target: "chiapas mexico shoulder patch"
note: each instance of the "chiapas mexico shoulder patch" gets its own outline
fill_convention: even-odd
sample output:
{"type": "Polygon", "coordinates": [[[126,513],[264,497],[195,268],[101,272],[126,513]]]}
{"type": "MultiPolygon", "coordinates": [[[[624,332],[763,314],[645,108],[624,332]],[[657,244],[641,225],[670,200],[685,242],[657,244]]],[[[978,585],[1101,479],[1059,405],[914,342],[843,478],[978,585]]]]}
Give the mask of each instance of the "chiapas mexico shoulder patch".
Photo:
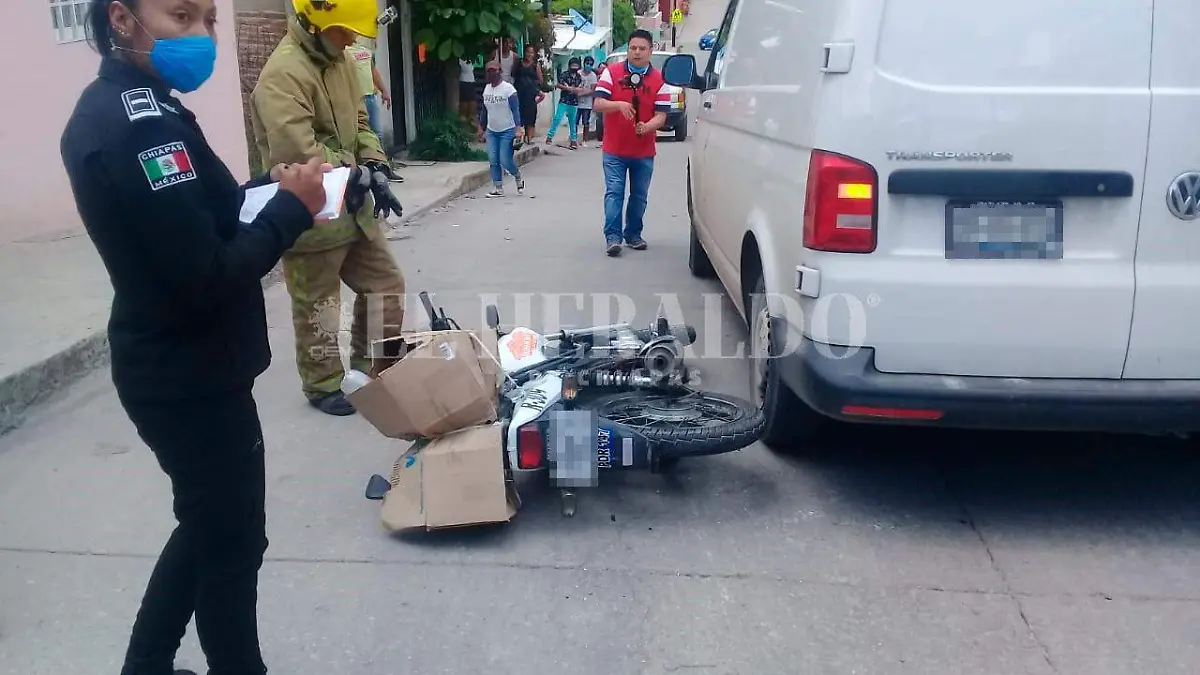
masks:
{"type": "Polygon", "coordinates": [[[194,180],[197,176],[186,148],[182,142],[175,142],[149,149],[140,153],[138,157],[152,190],[157,191],[161,189],[187,181],[194,180]]]}

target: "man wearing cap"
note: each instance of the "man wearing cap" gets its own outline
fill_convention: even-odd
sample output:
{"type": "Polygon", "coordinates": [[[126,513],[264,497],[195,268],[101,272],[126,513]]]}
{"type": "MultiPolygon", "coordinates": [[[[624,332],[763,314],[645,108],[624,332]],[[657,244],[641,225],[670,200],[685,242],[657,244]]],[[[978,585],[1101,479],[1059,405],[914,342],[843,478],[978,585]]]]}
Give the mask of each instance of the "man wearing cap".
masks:
{"type": "Polygon", "coordinates": [[[297,365],[303,392],[313,407],[329,415],[348,416],[356,411],[339,389],[344,375],[339,344],[342,281],[356,294],[351,340],[351,367],[367,373],[370,369],[369,340],[398,334],[403,316],[404,277],[390,251],[380,223],[390,212],[401,215],[401,206],[389,187],[390,167],[377,135],[371,130],[353,63],[345,52],[359,38],[376,39],[378,12],[375,0],[292,0],[295,10],[288,31],[266,63],[251,96],[250,110],[256,145],[264,166],[304,162],[315,156],[336,166],[353,167],[353,185],[347,190],[345,213],[329,222],[322,222],[301,236],[282,259],[285,281],[292,300],[297,365]]]}
{"type": "Polygon", "coordinates": [[[483,104],[482,118],[486,133],[490,172],[494,187],[487,197],[495,198],[504,196],[503,176],[506,171],[514,177],[518,196],[524,193],[525,184],[514,158],[514,141],[523,138],[522,121],[517,91],[512,84],[503,80],[501,65],[496,62],[489,62],[486,67],[487,84],[482,93],[483,104]]]}

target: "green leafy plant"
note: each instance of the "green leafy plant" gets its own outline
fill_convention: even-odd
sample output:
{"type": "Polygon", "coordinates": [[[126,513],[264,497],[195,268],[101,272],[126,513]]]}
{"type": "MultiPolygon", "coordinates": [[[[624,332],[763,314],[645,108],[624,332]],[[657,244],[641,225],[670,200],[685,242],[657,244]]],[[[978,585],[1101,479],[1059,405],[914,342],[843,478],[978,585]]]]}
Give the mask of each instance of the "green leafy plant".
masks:
{"type": "Polygon", "coordinates": [[[527,15],[528,35],[530,41],[538,50],[548,52],[553,48],[556,38],[553,24],[547,16],[538,11],[530,10],[527,15]]]}
{"type": "Polygon", "coordinates": [[[479,47],[495,37],[507,36],[518,37],[524,34],[527,8],[525,0],[413,0],[413,14],[416,30],[413,40],[425,45],[433,57],[441,61],[448,61],[479,56],[479,47]]]}
{"type": "Polygon", "coordinates": [[[458,115],[446,113],[424,119],[419,125],[417,137],[409,147],[409,155],[415,159],[437,161],[461,162],[466,161],[487,161],[487,154],[473,146],[474,132],[471,126],[458,115]]]}

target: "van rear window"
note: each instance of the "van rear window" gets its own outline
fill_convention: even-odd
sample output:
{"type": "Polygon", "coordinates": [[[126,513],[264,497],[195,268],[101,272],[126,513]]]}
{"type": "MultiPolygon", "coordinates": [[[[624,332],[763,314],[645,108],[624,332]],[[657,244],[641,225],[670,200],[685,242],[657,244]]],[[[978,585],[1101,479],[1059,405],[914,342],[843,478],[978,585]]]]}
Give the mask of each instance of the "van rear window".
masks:
{"type": "Polygon", "coordinates": [[[876,65],[882,73],[921,85],[971,87],[1057,87],[1148,88],[1153,17],[1152,3],[1145,0],[1115,0],[1108,2],[1069,3],[1040,0],[1004,0],[998,3],[954,0],[886,0],[876,65]]]}

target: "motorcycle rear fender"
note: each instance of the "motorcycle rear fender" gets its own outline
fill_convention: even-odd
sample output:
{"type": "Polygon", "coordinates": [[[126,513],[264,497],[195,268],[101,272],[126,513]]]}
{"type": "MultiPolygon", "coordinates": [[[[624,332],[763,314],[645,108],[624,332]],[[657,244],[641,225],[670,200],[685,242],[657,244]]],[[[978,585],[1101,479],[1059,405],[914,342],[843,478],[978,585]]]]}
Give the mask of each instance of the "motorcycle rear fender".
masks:
{"type": "Polygon", "coordinates": [[[561,373],[552,371],[543,374],[511,393],[510,397],[514,402],[513,412],[509,423],[506,441],[506,448],[508,464],[514,471],[519,470],[518,451],[518,429],[527,423],[538,421],[549,424],[549,412],[560,404],[561,398],[563,377],[561,373]]]}

